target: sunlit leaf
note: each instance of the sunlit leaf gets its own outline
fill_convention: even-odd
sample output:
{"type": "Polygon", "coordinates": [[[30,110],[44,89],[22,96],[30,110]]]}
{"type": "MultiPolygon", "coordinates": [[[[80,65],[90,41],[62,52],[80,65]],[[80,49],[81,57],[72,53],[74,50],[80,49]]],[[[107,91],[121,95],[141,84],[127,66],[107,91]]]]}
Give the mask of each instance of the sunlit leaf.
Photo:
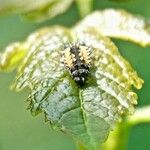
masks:
{"type": "Polygon", "coordinates": [[[0,53],[0,71],[9,71],[13,69],[18,65],[25,55],[28,49],[28,45],[27,45],[23,43],[14,43],[10,45],[6,48],[4,53],[0,53]]]}
{"type": "Polygon", "coordinates": [[[0,55],[0,67],[1,71],[10,70],[16,67],[20,63],[17,77],[12,87],[12,88],[18,91],[28,86],[31,90],[27,100],[29,103],[28,109],[30,109],[32,114],[36,115],[43,112],[47,121],[49,121],[53,128],[64,132],[71,136],[79,143],[89,150],[98,150],[101,144],[105,142],[110,132],[121,118],[122,115],[132,114],[134,111],[134,107],[137,103],[137,95],[132,90],[132,86],[138,89],[142,88],[143,81],[137,74],[131,66],[120,54],[117,48],[109,38],[103,36],[102,34],[123,39],[128,39],[143,45],[149,45],[149,26],[145,27],[146,23],[141,18],[137,18],[121,10],[117,11],[111,9],[100,12],[100,10],[89,16],[76,26],[71,29],[59,26],[49,27],[40,30],[30,35],[27,40],[21,43],[15,43],[8,47],[4,53],[0,55]],[[84,86],[79,86],[73,79],[63,62],[63,51],[65,47],[77,42],[79,44],[83,44],[91,49],[91,62],[90,73],[84,86]],[[136,23],[142,23],[137,26],[136,23]]]}
{"type": "Polygon", "coordinates": [[[85,146],[89,150],[98,150],[100,146],[107,138],[109,133],[120,119],[122,114],[130,114],[134,112],[134,105],[137,104],[137,95],[132,90],[132,85],[138,89],[142,87],[143,80],[139,78],[137,74],[130,65],[120,54],[116,46],[111,41],[111,40],[101,35],[93,28],[73,30],[58,26],[54,26],[54,27],[42,29],[30,35],[24,43],[28,46],[28,51],[20,65],[18,70],[18,74],[13,86],[12,87],[18,91],[26,87],[30,87],[31,91],[27,100],[29,103],[28,109],[30,109],[33,115],[43,112],[47,121],[49,121],[53,128],[64,132],[73,137],[78,142],[85,146]],[[92,49],[91,54],[92,63],[89,76],[84,86],[79,86],[73,79],[69,72],[64,65],[63,60],[63,52],[64,46],[69,43],[74,43],[78,41],[79,44],[83,43],[92,49]]]}
{"type": "Polygon", "coordinates": [[[139,16],[135,16],[129,13],[124,10],[119,10],[109,9],[105,9],[107,10],[97,11],[93,13],[88,16],[76,26],[75,28],[78,28],[78,25],[79,25],[80,30],[82,28],[92,27],[96,29],[97,29],[97,31],[106,36],[115,38],[119,38],[124,40],[128,40],[139,44],[143,46],[147,46],[150,45],[150,26],[149,22],[139,16]]]}
{"type": "Polygon", "coordinates": [[[70,6],[74,0],[25,0],[27,1],[19,0],[0,0],[0,14],[4,14],[13,13],[22,14],[24,17],[33,21],[42,21],[56,16],[66,11],[70,6]]]}

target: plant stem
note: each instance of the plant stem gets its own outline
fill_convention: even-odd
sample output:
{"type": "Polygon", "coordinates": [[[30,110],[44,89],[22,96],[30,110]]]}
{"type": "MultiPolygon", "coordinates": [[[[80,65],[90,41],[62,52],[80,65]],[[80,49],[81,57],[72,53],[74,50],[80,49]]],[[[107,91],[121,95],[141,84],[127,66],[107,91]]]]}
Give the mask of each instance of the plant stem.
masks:
{"type": "Polygon", "coordinates": [[[75,144],[77,145],[77,150],[88,150],[80,143],[75,144]]]}
{"type": "Polygon", "coordinates": [[[92,10],[93,8],[93,0],[76,0],[78,7],[80,15],[82,18],[89,14],[92,10]]]}
{"type": "Polygon", "coordinates": [[[128,117],[128,123],[132,126],[136,125],[140,123],[150,123],[150,106],[144,106],[146,107],[139,108],[135,111],[134,115],[128,117]]]}
{"type": "Polygon", "coordinates": [[[130,125],[128,124],[126,118],[123,122],[118,124],[114,131],[110,133],[108,140],[104,144],[102,148],[102,150],[126,150],[126,148],[128,140],[130,129],[130,125]]]}

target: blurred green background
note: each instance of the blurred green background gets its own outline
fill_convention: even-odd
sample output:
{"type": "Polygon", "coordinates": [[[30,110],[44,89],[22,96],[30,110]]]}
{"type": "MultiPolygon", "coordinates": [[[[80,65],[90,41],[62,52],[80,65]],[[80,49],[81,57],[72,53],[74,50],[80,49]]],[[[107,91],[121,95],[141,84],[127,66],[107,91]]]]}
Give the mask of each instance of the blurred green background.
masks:
{"type": "MultiPolygon", "coordinates": [[[[10,74],[2,73],[0,75],[0,150],[75,150],[75,146],[72,140],[68,137],[59,133],[52,131],[48,123],[44,123],[44,116],[40,115],[36,117],[32,117],[29,111],[25,110],[27,105],[25,102],[28,93],[27,89],[20,93],[16,93],[9,90],[9,86],[15,76],[15,72],[10,74]]],[[[19,40],[23,40],[27,37],[29,33],[41,27],[48,25],[59,24],[67,26],[71,26],[79,20],[79,16],[77,8],[75,4],[64,14],[57,17],[49,21],[43,23],[37,24],[29,22],[26,22],[16,15],[4,16],[0,16],[0,46],[1,52],[5,46],[10,43],[19,40]]],[[[139,98],[139,106],[147,105],[150,104],[150,48],[143,48],[131,43],[121,41],[117,40],[113,40],[119,48],[122,54],[132,65],[136,69],[139,74],[145,81],[144,87],[138,92],[139,98]]],[[[123,8],[133,13],[137,13],[142,15],[146,17],[146,18],[150,18],[150,0],[131,0],[130,2],[122,3],[118,3],[112,2],[105,0],[96,0],[94,3],[94,9],[111,8],[123,8]]],[[[150,150],[150,124],[141,124],[134,127],[131,131],[128,144],[128,150],[150,150]]]]}

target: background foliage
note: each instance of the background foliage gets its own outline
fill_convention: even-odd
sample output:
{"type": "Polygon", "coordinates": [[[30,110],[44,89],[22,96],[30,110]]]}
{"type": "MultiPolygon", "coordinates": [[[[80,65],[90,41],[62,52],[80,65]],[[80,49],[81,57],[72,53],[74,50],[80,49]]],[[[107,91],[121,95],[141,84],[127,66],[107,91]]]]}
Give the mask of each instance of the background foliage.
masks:
{"type": "MultiPolygon", "coordinates": [[[[15,73],[13,74],[0,74],[0,114],[0,150],[10,150],[8,149],[17,150],[21,149],[25,150],[28,149],[32,150],[34,149],[38,150],[55,149],[55,150],[64,149],[66,150],[75,149],[73,144],[69,138],[57,134],[52,131],[49,131],[49,125],[43,127],[43,123],[42,119],[45,118],[41,115],[34,119],[30,114],[25,111],[25,107],[24,102],[20,100],[25,98],[27,96],[26,91],[17,94],[9,91],[8,87],[10,83],[14,77],[15,73]]],[[[26,22],[21,21],[18,16],[0,17],[0,31],[1,35],[0,42],[0,47],[1,49],[6,45],[11,42],[18,40],[24,39],[30,32],[38,28],[43,26],[52,24],[59,23],[63,25],[70,26],[79,20],[79,17],[76,6],[74,5],[64,14],[55,18],[54,19],[37,25],[37,24],[26,22]]],[[[116,40],[114,40],[120,49],[123,55],[133,66],[145,81],[144,89],[138,91],[139,99],[139,106],[149,104],[150,97],[149,90],[150,79],[149,78],[150,71],[148,70],[149,64],[150,51],[148,51],[148,48],[142,48],[133,44],[116,40]]],[[[124,8],[131,12],[140,14],[146,17],[149,17],[149,7],[150,3],[149,0],[138,0],[125,3],[118,4],[113,2],[108,2],[104,0],[98,0],[94,2],[94,9],[107,8],[105,7],[124,8]]],[[[145,150],[150,149],[149,139],[150,137],[150,129],[148,124],[143,124],[133,128],[131,132],[128,147],[128,149],[137,150],[145,150]]]]}

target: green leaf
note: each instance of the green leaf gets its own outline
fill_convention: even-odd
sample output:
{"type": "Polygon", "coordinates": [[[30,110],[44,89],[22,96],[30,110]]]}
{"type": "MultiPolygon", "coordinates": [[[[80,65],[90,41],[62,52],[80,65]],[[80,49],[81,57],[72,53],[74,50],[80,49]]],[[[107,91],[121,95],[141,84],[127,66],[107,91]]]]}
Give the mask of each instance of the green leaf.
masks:
{"type": "Polygon", "coordinates": [[[18,75],[14,84],[12,87],[18,91],[26,87],[30,87],[31,91],[27,100],[29,103],[29,108],[32,114],[36,115],[42,112],[45,114],[46,120],[50,122],[51,126],[56,130],[62,131],[71,136],[88,150],[98,150],[101,144],[106,141],[109,133],[121,118],[122,114],[133,113],[135,104],[137,104],[137,95],[132,90],[132,85],[139,89],[142,87],[143,80],[139,78],[137,74],[130,65],[120,54],[116,46],[111,41],[111,40],[99,34],[96,29],[88,28],[84,30],[70,30],[66,28],[58,26],[54,26],[54,27],[42,29],[30,35],[25,44],[30,43],[29,46],[28,52],[25,57],[19,68],[18,75]],[[71,76],[68,70],[67,70],[62,62],[63,49],[66,44],[78,42],[84,44],[92,49],[91,57],[92,61],[90,73],[86,84],[82,87],[78,86],[71,76]]]}
{"type": "Polygon", "coordinates": [[[22,43],[14,43],[10,45],[6,48],[4,53],[0,53],[0,72],[3,71],[10,71],[17,67],[17,66],[23,58],[24,57],[26,53],[28,48],[28,44],[22,43]]]}
{"type": "Polygon", "coordinates": [[[83,20],[76,26],[75,25],[75,30],[78,30],[78,25],[80,30],[86,28],[91,27],[97,29],[98,32],[103,35],[114,38],[118,38],[124,40],[128,40],[132,42],[134,42],[141,45],[142,46],[149,46],[150,44],[150,25],[148,21],[145,21],[145,19],[139,16],[136,16],[129,13],[124,10],[118,9],[120,10],[108,9],[104,9],[106,10],[98,11],[97,11],[93,13],[88,16],[83,20]]]}
{"type": "Polygon", "coordinates": [[[33,21],[38,21],[38,22],[46,20],[50,18],[50,19],[60,14],[65,12],[70,6],[74,0],[39,0],[25,0],[27,1],[19,0],[11,0],[7,1],[8,0],[1,2],[0,8],[0,12],[1,16],[3,14],[13,13],[22,14],[25,18],[30,20],[33,21]]]}

